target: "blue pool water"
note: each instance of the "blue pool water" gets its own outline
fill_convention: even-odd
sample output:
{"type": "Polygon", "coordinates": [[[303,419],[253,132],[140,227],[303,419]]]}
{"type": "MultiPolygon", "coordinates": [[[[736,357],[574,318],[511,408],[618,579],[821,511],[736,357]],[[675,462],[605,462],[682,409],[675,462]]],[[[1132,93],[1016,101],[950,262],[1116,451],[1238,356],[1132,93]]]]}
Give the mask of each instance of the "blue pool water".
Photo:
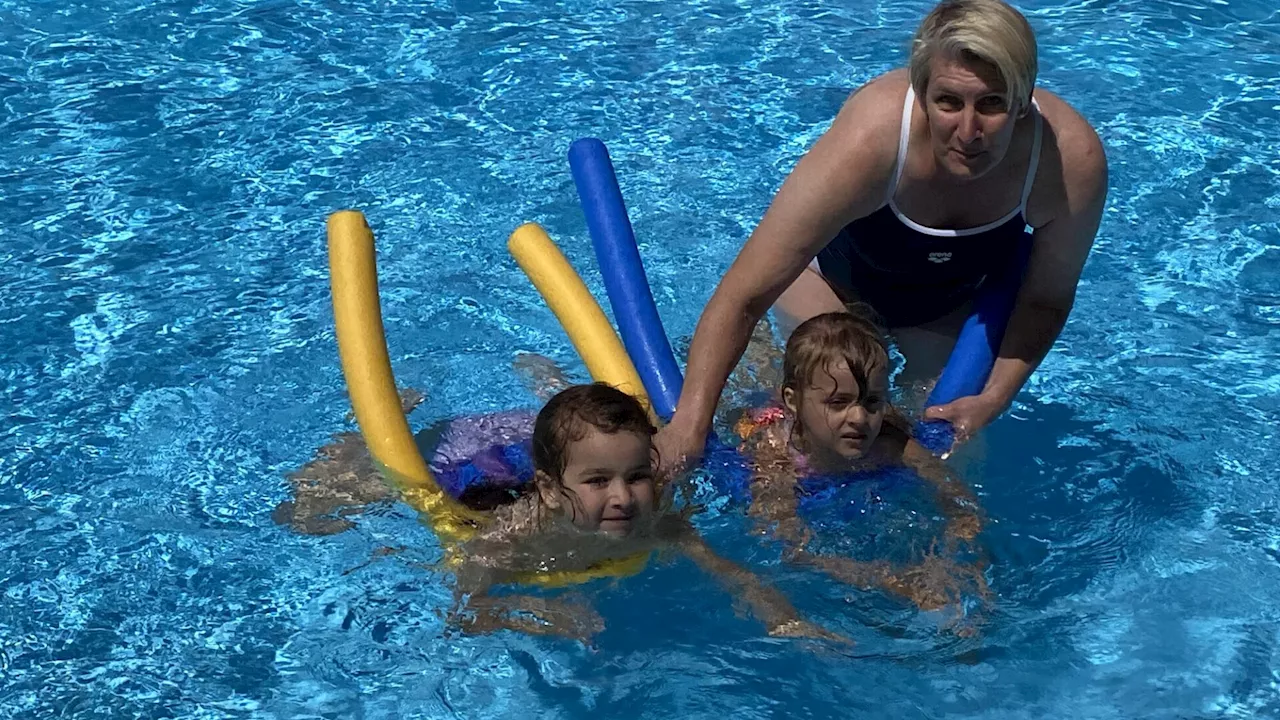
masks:
{"type": "MultiPolygon", "coordinates": [[[[779,585],[807,615],[856,639],[852,651],[769,639],[687,562],[655,565],[635,580],[586,588],[609,625],[593,648],[511,634],[458,638],[442,626],[450,591],[428,568],[438,545],[403,506],[379,509],[335,537],[298,537],[272,523],[271,510],[289,494],[284,476],[348,423],[329,306],[323,220],[335,208],[363,208],[378,234],[385,320],[399,381],[428,390],[414,427],[446,416],[534,404],[508,368],[515,351],[544,352],[585,376],[557,325],[505,252],[505,237],[522,221],[539,220],[575,259],[602,298],[564,154],[574,137],[598,135],[613,152],[666,327],[683,345],[715,283],[798,155],[820,134],[852,86],[903,61],[905,42],[929,4],[918,0],[324,1],[0,2],[0,418],[0,717],[280,718],[619,717],[1280,718],[1280,439],[1280,17],[1270,0],[1036,0],[1021,4],[1041,36],[1042,84],[1076,104],[1105,140],[1113,179],[1108,208],[1068,329],[1012,410],[986,433],[984,454],[964,467],[991,519],[983,538],[995,601],[975,639],[938,631],[939,619],[876,593],[855,592],[784,564],[771,544],[745,541],[741,508],[715,508],[697,521],[714,545],[779,585]]],[[[878,521],[904,544],[918,528],[889,511],[878,521]]],[[[868,528],[852,525],[832,542],[856,546],[868,528]]]]}

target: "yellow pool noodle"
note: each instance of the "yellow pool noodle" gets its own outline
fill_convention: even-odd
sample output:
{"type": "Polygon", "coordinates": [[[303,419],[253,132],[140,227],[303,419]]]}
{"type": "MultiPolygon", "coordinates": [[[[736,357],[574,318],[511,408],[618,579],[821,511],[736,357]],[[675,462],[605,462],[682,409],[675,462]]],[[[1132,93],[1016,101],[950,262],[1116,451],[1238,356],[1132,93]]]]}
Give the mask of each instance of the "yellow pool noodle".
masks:
{"type": "Polygon", "coordinates": [[[401,406],[391,367],[380,309],[373,234],[360,211],[344,210],[329,215],[327,228],[332,297],[336,332],[342,367],[360,431],[374,460],[389,478],[400,486],[406,502],[426,516],[433,530],[442,541],[462,541],[472,536],[484,517],[458,503],[440,488],[418,449],[401,406]]]}
{"type": "Polygon", "coordinates": [[[649,412],[651,420],[657,422],[640,377],[608,319],[579,276],[541,226],[535,223],[527,223],[517,228],[509,237],[508,249],[559,321],[595,381],[606,383],[639,399],[649,412]]]}

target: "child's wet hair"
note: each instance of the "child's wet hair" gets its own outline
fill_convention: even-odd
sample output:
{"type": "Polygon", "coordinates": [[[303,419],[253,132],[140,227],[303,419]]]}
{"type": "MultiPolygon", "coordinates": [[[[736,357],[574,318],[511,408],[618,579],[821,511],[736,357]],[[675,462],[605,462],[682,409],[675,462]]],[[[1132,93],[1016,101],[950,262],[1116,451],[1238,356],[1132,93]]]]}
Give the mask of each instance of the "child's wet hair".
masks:
{"type": "Polygon", "coordinates": [[[783,368],[783,385],[802,396],[812,384],[817,374],[842,361],[846,363],[858,387],[859,395],[865,397],[870,378],[881,372],[889,371],[889,357],[884,330],[871,317],[869,312],[853,305],[848,312],[833,312],[816,316],[799,325],[789,338],[786,345],[783,368]]]}
{"type": "Polygon", "coordinates": [[[569,445],[585,438],[591,428],[607,435],[625,431],[651,437],[657,432],[645,409],[637,399],[604,383],[573,386],[553,396],[539,413],[535,421],[532,440],[532,452],[534,467],[559,483],[567,465],[569,445]]]}

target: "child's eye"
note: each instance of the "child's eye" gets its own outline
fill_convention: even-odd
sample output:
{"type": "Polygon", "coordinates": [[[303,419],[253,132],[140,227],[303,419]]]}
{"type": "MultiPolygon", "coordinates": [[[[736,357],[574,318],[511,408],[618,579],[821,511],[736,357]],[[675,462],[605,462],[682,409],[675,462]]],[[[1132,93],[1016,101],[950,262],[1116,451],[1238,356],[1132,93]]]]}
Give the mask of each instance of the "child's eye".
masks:
{"type": "Polygon", "coordinates": [[[884,402],[882,398],[872,396],[865,401],[864,405],[868,410],[873,412],[877,411],[882,407],[884,402]]]}
{"type": "Polygon", "coordinates": [[[652,473],[646,471],[646,472],[636,474],[628,477],[627,481],[632,484],[651,482],[653,478],[652,473]]]}
{"type": "Polygon", "coordinates": [[[586,480],[586,484],[597,487],[608,485],[610,478],[603,476],[593,476],[586,480]]]}

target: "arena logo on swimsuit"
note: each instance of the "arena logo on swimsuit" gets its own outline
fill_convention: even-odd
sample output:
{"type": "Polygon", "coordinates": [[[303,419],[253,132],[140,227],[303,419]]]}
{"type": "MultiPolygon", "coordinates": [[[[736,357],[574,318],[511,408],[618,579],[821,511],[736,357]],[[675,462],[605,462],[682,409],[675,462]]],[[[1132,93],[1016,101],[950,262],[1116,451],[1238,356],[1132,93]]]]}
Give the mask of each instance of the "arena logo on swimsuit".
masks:
{"type": "Polygon", "coordinates": [[[933,263],[939,264],[947,262],[952,258],[952,252],[930,252],[928,255],[928,260],[933,263]]]}

